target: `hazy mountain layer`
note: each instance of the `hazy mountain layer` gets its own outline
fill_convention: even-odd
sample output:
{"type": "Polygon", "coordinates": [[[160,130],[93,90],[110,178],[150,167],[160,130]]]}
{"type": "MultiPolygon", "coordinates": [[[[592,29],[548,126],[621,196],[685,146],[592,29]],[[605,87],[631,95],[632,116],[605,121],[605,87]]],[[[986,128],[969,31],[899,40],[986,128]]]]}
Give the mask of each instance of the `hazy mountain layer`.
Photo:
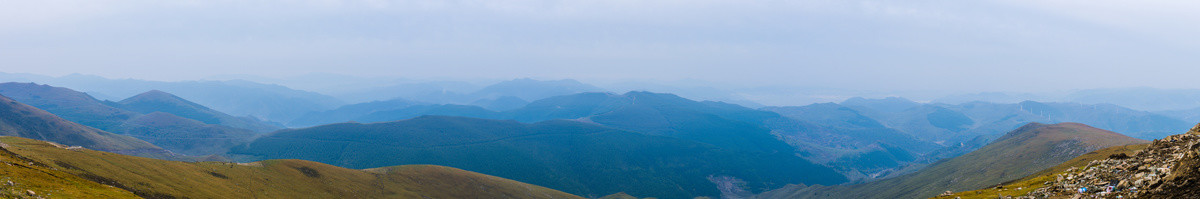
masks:
{"type": "Polygon", "coordinates": [[[80,146],[92,149],[129,154],[155,154],[160,155],[166,153],[163,149],[141,140],[126,136],[114,134],[68,121],[50,113],[12,100],[4,96],[0,96],[0,135],[7,136],[15,136],[48,140],[72,146],[80,146]]]}
{"type": "Polygon", "coordinates": [[[166,92],[156,90],[152,90],[123,100],[116,103],[117,107],[128,110],[145,114],[156,112],[163,112],[199,121],[208,124],[214,124],[237,128],[245,129],[257,132],[269,132],[283,128],[265,123],[253,118],[243,117],[235,117],[192,102],[166,92]]]}
{"type": "MultiPolygon", "coordinates": [[[[120,104],[100,102],[86,94],[64,88],[26,83],[1,83],[0,94],[19,96],[13,99],[48,111],[65,119],[102,130],[137,137],[176,153],[194,156],[210,155],[222,152],[231,145],[247,141],[255,135],[252,131],[242,129],[204,123],[194,119],[184,118],[166,112],[155,112],[160,108],[164,111],[172,111],[194,116],[207,116],[220,115],[220,112],[208,112],[212,114],[198,114],[200,110],[208,110],[202,106],[186,108],[179,106],[150,106],[142,100],[130,100],[128,104],[150,113],[143,114],[110,106],[108,104],[124,106],[120,104]]],[[[192,104],[185,100],[177,99],[171,105],[192,104]]],[[[162,97],[170,99],[169,94],[154,94],[162,97]]],[[[143,95],[142,99],[150,98],[143,95]]],[[[202,119],[211,117],[197,117],[202,119]]]]}
{"type": "Polygon", "coordinates": [[[831,103],[825,103],[799,107],[767,107],[760,109],[778,113],[791,119],[768,123],[773,133],[799,149],[801,156],[836,169],[850,177],[866,181],[897,175],[898,169],[922,160],[921,156],[943,147],[935,143],[919,140],[912,136],[894,129],[888,128],[873,119],[865,116],[850,108],[831,103]]]}
{"type": "Polygon", "coordinates": [[[217,81],[187,81],[171,82],[128,79],[112,79],[96,76],[74,74],[61,77],[44,77],[28,78],[39,83],[55,85],[89,93],[112,97],[103,100],[118,100],[152,90],[165,91],[221,112],[236,116],[251,116],[261,119],[281,123],[285,123],[305,113],[332,109],[345,103],[333,97],[317,93],[292,89],[279,85],[265,84],[241,80],[217,81]]]}

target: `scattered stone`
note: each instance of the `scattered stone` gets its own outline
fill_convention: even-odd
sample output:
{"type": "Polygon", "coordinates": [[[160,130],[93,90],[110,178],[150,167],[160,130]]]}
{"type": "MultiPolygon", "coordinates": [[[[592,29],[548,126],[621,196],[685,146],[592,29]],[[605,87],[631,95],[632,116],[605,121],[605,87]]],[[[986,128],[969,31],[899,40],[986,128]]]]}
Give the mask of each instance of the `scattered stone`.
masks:
{"type": "Polygon", "coordinates": [[[1148,148],[1130,155],[1122,153],[1110,155],[1108,159],[1092,161],[1085,167],[1078,169],[1068,169],[1064,175],[1060,175],[1056,180],[1019,198],[1200,198],[1200,191],[1194,188],[1200,185],[1200,156],[1196,150],[1200,145],[1200,131],[1200,124],[1194,130],[1184,134],[1174,135],[1152,142],[1148,148]]]}

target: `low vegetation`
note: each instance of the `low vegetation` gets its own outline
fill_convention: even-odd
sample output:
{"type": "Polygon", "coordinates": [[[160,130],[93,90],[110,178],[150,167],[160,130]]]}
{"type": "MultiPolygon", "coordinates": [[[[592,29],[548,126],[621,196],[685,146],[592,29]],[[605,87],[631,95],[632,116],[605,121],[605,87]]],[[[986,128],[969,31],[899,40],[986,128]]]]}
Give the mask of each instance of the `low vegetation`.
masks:
{"type": "Polygon", "coordinates": [[[190,163],[137,157],[63,146],[43,141],[14,137],[0,137],[4,150],[0,157],[4,162],[0,184],[12,180],[14,185],[0,185],[5,191],[16,190],[20,194],[26,194],[25,189],[52,198],[191,198],[582,198],[567,193],[515,181],[447,167],[427,165],[410,165],[360,170],[348,169],[304,160],[272,160],[241,164],[218,162],[202,162],[190,163]]]}

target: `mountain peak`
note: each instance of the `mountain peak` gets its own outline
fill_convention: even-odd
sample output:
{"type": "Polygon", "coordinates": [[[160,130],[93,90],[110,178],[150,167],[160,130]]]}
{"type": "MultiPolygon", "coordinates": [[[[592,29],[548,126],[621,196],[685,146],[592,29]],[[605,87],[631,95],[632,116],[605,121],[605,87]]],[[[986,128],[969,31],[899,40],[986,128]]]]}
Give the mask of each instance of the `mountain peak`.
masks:
{"type": "Polygon", "coordinates": [[[128,98],[126,98],[118,103],[127,104],[132,103],[135,101],[157,101],[162,102],[169,101],[180,102],[184,102],[188,101],[169,93],[163,91],[157,90],[151,90],[128,98]]]}
{"type": "Polygon", "coordinates": [[[1093,127],[1079,123],[1067,122],[1052,124],[1047,124],[1032,122],[1003,135],[992,143],[1002,143],[1010,140],[1016,144],[1023,144],[1030,141],[1061,140],[1070,140],[1077,141],[1086,145],[1096,145],[1113,146],[1131,143],[1145,142],[1146,141],[1130,137],[1114,132],[1093,127]]]}
{"type": "Polygon", "coordinates": [[[139,95],[159,95],[170,96],[174,96],[174,95],[160,90],[154,89],[149,91],[148,91],[141,94],[139,95]]]}

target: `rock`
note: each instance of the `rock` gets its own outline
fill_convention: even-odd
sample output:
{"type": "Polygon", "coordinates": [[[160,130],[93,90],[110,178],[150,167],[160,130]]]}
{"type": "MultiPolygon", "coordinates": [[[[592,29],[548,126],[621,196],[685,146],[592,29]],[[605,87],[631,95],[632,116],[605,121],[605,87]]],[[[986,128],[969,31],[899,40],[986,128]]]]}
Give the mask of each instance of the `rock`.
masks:
{"type": "Polygon", "coordinates": [[[26,194],[30,196],[36,196],[36,192],[35,192],[31,190],[26,190],[26,194]]]}
{"type": "MultiPolygon", "coordinates": [[[[1087,166],[1080,169],[1072,168],[1057,176],[1056,180],[1045,182],[1045,186],[1032,191],[1025,198],[1182,198],[1200,198],[1200,192],[1194,188],[1200,186],[1200,169],[1176,169],[1181,168],[1200,168],[1200,154],[1196,151],[1200,146],[1200,132],[1193,131],[1187,134],[1173,135],[1153,142],[1146,149],[1132,153],[1110,155],[1108,159],[1092,161],[1087,166]],[[1112,192],[1105,191],[1112,185],[1112,192]]],[[[1196,129],[1200,129],[1198,124],[1196,129]]]]}

